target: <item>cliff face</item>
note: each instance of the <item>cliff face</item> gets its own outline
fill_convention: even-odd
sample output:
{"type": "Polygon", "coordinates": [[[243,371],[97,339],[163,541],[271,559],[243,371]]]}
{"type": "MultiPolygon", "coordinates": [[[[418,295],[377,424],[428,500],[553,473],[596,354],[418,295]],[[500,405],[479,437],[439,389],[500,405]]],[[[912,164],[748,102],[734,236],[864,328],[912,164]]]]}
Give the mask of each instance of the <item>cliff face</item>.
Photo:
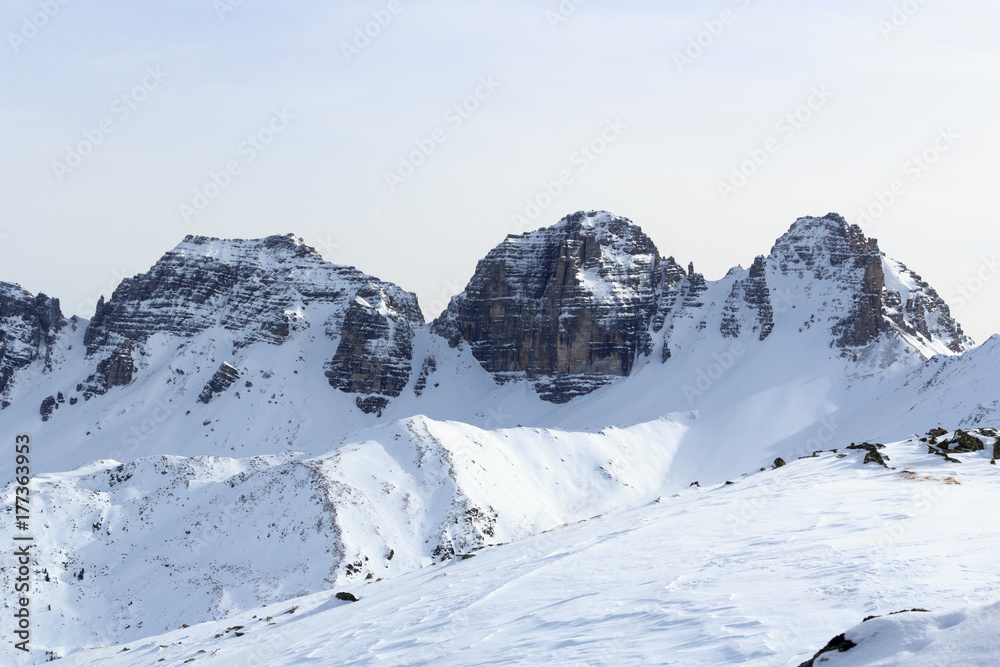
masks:
{"type": "Polygon", "coordinates": [[[18,285],[0,282],[0,399],[4,400],[15,373],[40,359],[49,367],[51,363],[51,349],[59,332],[67,323],[61,312],[58,299],[50,298],[43,294],[33,296],[18,285]]]}
{"type": "Polygon", "coordinates": [[[500,382],[527,378],[545,401],[564,402],[631,373],[637,362],[660,346],[660,360],[666,364],[681,347],[710,345],[711,329],[722,339],[766,341],[779,325],[778,313],[795,311],[783,324],[803,331],[819,324],[827,329],[829,345],[852,359],[875,355],[882,365],[892,363],[909,349],[925,357],[941,351],[961,352],[970,344],[934,290],[904,266],[885,257],[876,243],[836,214],[798,219],[775,243],[769,255],[756,257],[748,270],[736,267],[720,281],[708,282],[689,265],[687,271],[671,257],[664,260],[648,237],[630,221],[602,211],[572,214],[550,228],[508,238],[481,260],[464,293],[457,297],[431,327],[454,346],[466,341],[477,361],[500,382]]]}
{"type": "Polygon", "coordinates": [[[331,265],[297,237],[289,235],[253,240],[226,240],[190,236],[160,259],[148,272],[123,281],[108,302],[101,301],[84,337],[88,356],[97,359],[96,373],[88,379],[88,393],[95,394],[130,383],[143,359],[145,344],[157,333],[188,340],[209,331],[219,331],[219,338],[231,341],[230,355],[255,343],[278,345],[318,324],[336,351],[325,369],[331,385],[344,392],[389,397],[397,396],[408,380],[411,368],[413,326],[424,322],[414,295],[349,267],[331,265]]]}
{"type": "Polygon", "coordinates": [[[631,371],[637,355],[650,353],[651,343],[648,327],[654,314],[661,277],[659,254],[650,239],[631,221],[603,212],[574,213],[550,228],[508,238],[481,260],[464,293],[456,298],[434,327],[455,342],[467,341],[475,358],[500,381],[522,378],[533,380],[543,397],[554,402],[564,402],[631,371]]]}
{"type": "Polygon", "coordinates": [[[398,397],[408,382],[412,371],[414,323],[419,321],[419,312],[414,312],[415,305],[382,287],[371,285],[360,291],[348,307],[341,328],[338,347],[325,372],[331,385],[343,392],[365,394],[366,398],[358,397],[356,404],[365,412],[379,414],[388,403],[388,397],[398,397]]]}
{"type": "MultiPolygon", "coordinates": [[[[712,353],[738,343],[747,346],[811,330],[809,345],[858,361],[865,370],[965,350],[971,344],[936,291],[904,265],[884,256],[877,242],[836,214],[798,219],[767,254],[713,282],[659,252],[647,235],[629,220],[604,212],[578,212],[545,229],[507,238],[480,261],[465,290],[429,328],[454,347],[462,345],[497,382],[527,381],[546,402],[563,403],[633,373],[638,365],[712,353]]],[[[82,360],[71,385],[58,387],[47,402],[49,415],[61,405],[56,392],[66,395],[71,405],[132,383],[176,352],[196,357],[188,372],[228,365],[240,372],[213,378],[199,375],[196,390],[207,404],[247,371],[252,346],[292,346],[304,354],[297,361],[319,370],[331,387],[348,394],[362,412],[378,415],[413,382],[413,396],[423,396],[432,374],[447,366],[432,335],[415,344],[426,329],[415,295],[350,267],[331,265],[298,238],[288,235],[252,240],[226,240],[189,236],[144,273],[122,281],[109,300],[101,300],[83,336],[82,360]],[[413,379],[415,354],[421,369],[413,379]]],[[[0,400],[7,401],[17,372],[38,361],[51,368],[53,344],[65,322],[56,299],[31,295],[14,285],[0,284],[0,400]]]]}
{"type": "Polygon", "coordinates": [[[847,352],[870,345],[881,338],[898,336],[901,331],[929,349],[943,346],[953,352],[961,352],[972,344],[952,318],[947,305],[927,283],[900,263],[885,257],[875,239],[866,238],[857,225],[850,225],[839,215],[832,213],[820,218],[810,217],[797,219],[787,234],[778,239],[767,260],[781,277],[796,279],[824,298],[822,302],[809,304],[813,311],[836,316],[831,329],[834,346],[847,352]]]}

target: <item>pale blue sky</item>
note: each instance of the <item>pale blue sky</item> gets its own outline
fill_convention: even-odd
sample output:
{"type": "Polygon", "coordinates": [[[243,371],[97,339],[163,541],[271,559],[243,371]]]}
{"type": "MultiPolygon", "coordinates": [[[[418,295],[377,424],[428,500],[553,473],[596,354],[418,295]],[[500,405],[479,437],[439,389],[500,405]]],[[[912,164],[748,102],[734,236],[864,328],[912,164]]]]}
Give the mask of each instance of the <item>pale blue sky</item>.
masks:
{"type": "Polygon", "coordinates": [[[219,18],[223,0],[180,0],[168,3],[7,0],[0,11],[0,122],[3,128],[0,150],[0,278],[62,298],[64,310],[89,317],[98,294],[108,295],[121,276],[143,271],[187,233],[247,238],[295,231],[334,262],[351,264],[416,292],[430,316],[469,279],[477,260],[517,227],[512,219],[566,170],[569,183],[529,226],[545,226],[578,209],[601,208],[629,217],[642,226],[664,252],[716,279],[735,263],[746,266],[799,216],[837,211],[856,223],[861,208],[879,211],[876,194],[900,180],[901,192],[882,215],[863,227],[887,252],[916,270],[956,306],[956,315],[978,342],[1000,329],[1000,280],[977,275],[999,250],[996,216],[1000,5],[982,0],[803,2],[607,2],[587,0],[563,18],[559,1],[400,0],[392,19],[349,63],[341,46],[390,2],[243,2],[219,18]],[[440,127],[434,153],[392,190],[385,176],[440,127]],[[718,187],[752,151],[759,157],[767,145],[776,150],[724,202],[718,187]],[[202,211],[185,219],[181,211],[231,161],[239,170],[202,211]],[[71,171],[53,166],[104,122],[112,131],[71,171]],[[576,152],[617,118],[605,151],[591,160],[576,152]],[[466,119],[446,112],[478,89],[482,98],[466,119]],[[704,48],[680,68],[677,58],[700,33],[704,48]],[[904,4],[913,12],[890,33],[880,30],[904,4]],[[241,142],[279,128],[262,152],[241,142]],[[797,109],[804,119],[793,132],[777,122],[797,109]],[[926,150],[936,161],[925,169],[906,162],[926,150]],[[145,81],[131,107],[120,101],[145,81]],[[493,93],[479,83],[484,77],[500,84],[493,93]],[[274,119],[274,109],[295,115],[293,120],[274,119]],[[829,99],[811,98],[814,88],[828,91],[829,99]],[[158,84],[146,68],[162,71],[158,84]]]}

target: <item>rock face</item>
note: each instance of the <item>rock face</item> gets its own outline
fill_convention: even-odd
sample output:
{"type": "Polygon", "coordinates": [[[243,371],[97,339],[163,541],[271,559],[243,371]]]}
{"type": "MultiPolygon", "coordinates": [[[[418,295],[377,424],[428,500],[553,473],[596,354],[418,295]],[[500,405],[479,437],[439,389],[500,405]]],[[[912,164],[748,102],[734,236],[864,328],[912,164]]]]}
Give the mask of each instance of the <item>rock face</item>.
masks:
{"type": "Polygon", "coordinates": [[[882,300],[883,314],[900,330],[911,336],[928,340],[940,339],[946,341],[949,351],[960,353],[971,347],[973,343],[964,333],[959,323],[952,318],[949,307],[934,289],[917,274],[911,271],[902,263],[883,256],[883,264],[889,274],[898,277],[885,287],[882,300]]]}
{"type": "Polygon", "coordinates": [[[240,373],[235,367],[228,363],[223,362],[210,381],[204,388],[199,396],[199,400],[207,405],[216,394],[220,394],[230,388],[240,377],[240,373]]]}
{"type": "MultiPolygon", "coordinates": [[[[430,327],[453,347],[463,346],[497,382],[528,381],[543,400],[560,404],[600,388],[651,360],[668,365],[682,356],[739,344],[740,348],[811,330],[815,345],[857,362],[859,372],[967,349],[971,344],[939,295],[922,278],[881,252],[877,242],[836,214],[798,219],[765,256],[757,256],[748,269],[737,267],[715,282],[668,257],[664,260],[648,236],[630,220],[601,211],[576,212],[550,227],[506,239],[481,260],[466,288],[430,327]]],[[[425,325],[415,295],[349,267],[332,265],[292,234],[252,240],[227,240],[189,236],[145,273],[123,280],[108,301],[101,299],[83,337],[85,351],[70,404],[136,382],[165,350],[198,357],[207,372],[224,359],[236,366],[248,360],[252,346],[292,344],[317,356],[297,361],[321,367],[329,386],[350,395],[361,412],[378,415],[410,386],[415,396],[423,395],[439,364],[448,367],[437,346],[414,348],[425,325]]],[[[56,300],[0,282],[0,406],[9,401],[13,375],[39,359],[49,368],[58,331],[66,324],[56,300]]],[[[208,403],[229,379],[218,374],[190,387],[208,403]]],[[[51,418],[59,403],[42,410],[51,418]]]]}
{"type": "Polygon", "coordinates": [[[218,340],[231,340],[231,353],[257,343],[279,345],[317,323],[337,350],[325,369],[332,385],[345,392],[395,397],[407,383],[411,369],[413,327],[424,323],[415,295],[349,267],[332,265],[299,239],[289,234],[254,240],[227,240],[190,236],[160,259],[147,273],[123,280],[108,302],[101,301],[84,337],[88,356],[98,359],[95,375],[88,379],[91,395],[130,383],[145,353],[145,344],[157,333],[189,340],[206,332],[218,332],[218,340]]]}
{"type": "Polygon", "coordinates": [[[367,413],[379,413],[388,402],[385,397],[398,397],[409,380],[412,371],[413,341],[414,332],[411,323],[419,321],[420,316],[415,303],[406,299],[398,299],[396,295],[379,286],[369,286],[359,292],[348,308],[343,323],[338,347],[326,370],[330,384],[343,392],[370,395],[356,400],[358,407],[367,413]]]}
{"type": "Polygon", "coordinates": [[[59,332],[67,323],[61,312],[58,299],[50,298],[43,294],[33,296],[18,285],[0,282],[0,398],[6,397],[15,373],[41,358],[47,367],[51,365],[51,351],[59,332]]]}
{"type": "Polygon", "coordinates": [[[550,228],[508,238],[481,260],[464,293],[456,297],[434,327],[454,342],[467,341],[476,360],[499,381],[521,378],[533,380],[544,399],[561,403],[631,371],[637,355],[650,353],[651,343],[648,326],[655,313],[660,281],[660,257],[651,240],[631,221],[605,212],[578,213],[567,217],[550,228]]]}
{"type": "Polygon", "coordinates": [[[779,238],[766,261],[781,276],[819,285],[813,292],[829,294],[829,312],[839,314],[832,327],[835,346],[845,351],[865,347],[883,337],[902,331],[931,347],[942,342],[951,352],[961,352],[971,344],[958,323],[951,318],[948,307],[933,289],[903,265],[884,256],[875,239],[866,238],[857,225],[850,225],[839,215],[831,213],[821,218],[809,217],[798,219],[784,236],[779,238]]]}
{"type": "Polygon", "coordinates": [[[768,340],[777,325],[776,315],[798,309],[784,325],[803,331],[818,324],[828,330],[830,346],[857,360],[870,355],[884,365],[915,349],[922,357],[941,352],[962,352],[970,343],[936,292],[903,265],[885,257],[876,243],[836,214],[798,219],[775,243],[769,255],[756,257],[748,270],[737,267],[719,281],[709,282],[689,264],[686,270],[671,257],[663,261],[651,240],[629,221],[602,211],[571,215],[549,228],[508,238],[482,260],[463,294],[457,296],[431,327],[455,346],[466,341],[477,361],[500,382],[527,378],[544,400],[559,403],[587,393],[620,376],[629,376],[638,360],[660,347],[660,359],[667,364],[680,349],[704,345],[713,328],[722,339],[768,340]]]}

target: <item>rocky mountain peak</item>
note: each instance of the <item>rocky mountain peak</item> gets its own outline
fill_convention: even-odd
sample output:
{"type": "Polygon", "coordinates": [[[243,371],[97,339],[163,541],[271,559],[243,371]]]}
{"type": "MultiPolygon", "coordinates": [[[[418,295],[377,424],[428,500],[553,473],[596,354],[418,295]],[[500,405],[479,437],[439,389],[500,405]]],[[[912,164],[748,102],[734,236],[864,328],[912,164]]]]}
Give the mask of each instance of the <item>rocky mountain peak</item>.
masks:
{"type": "Polygon", "coordinates": [[[232,353],[255,343],[280,344],[315,325],[333,342],[351,339],[354,345],[371,348],[383,363],[371,363],[336,381],[335,386],[345,391],[366,394],[379,390],[392,395],[409,374],[408,344],[399,338],[413,338],[411,325],[424,323],[415,295],[350,267],[330,264],[300,238],[289,234],[250,240],[189,236],[158,260],[148,272],[123,280],[107,303],[101,300],[84,337],[88,355],[98,360],[95,375],[87,380],[91,394],[131,382],[145,343],[156,333],[190,339],[213,330],[232,342],[232,353]],[[370,299],[365,318],[360,316],[356,298],[370,299]],[[378,336],[391,334],[392,340],[383,345],[376,344],[378,336]],[[393,375],[392,379],[368,377],[385,371],[393,375]],[[370,305],[388,304],[380,310],[370,305]]]}
{"type": "Polygon", "coordinates": [[[653,242],[630,220],[602,211],[576,212],[551,227],[516,236],[509,236],[480,262],[464,293],[456,297],[434,327],[456,343],[467,340],[476,359],[500,382],[524,377],[533,380],[543,399],[560,403],[630,372],[637,354],[650,352],[648,326],[656,307],[657,290],[661,280],[660,256],[653,242]]]}
{"type": "Polygon", "coordinates": [[[873,262],[873,258],[882,257],[876,239],[866,238],[859,226],[850,224],[839,214],[829,213],[822,217],[804,217],[797,219],[786,233],[775,242],[769,255],[779,262],[783,273],[797,273],[800,278],[807,273],[820,280],[829,278],[837,273],[837,268],[848,264],[857,267],[873,262]]]}
{"type": "Polygon", "coordinates": [[[906,337],[906,345],[916,345],[923,356],[945,351],[962,352],[971,343],[951,316],[948,307],[929,285],[903,265],[886,257],[875,239],[866,237],[858,225],[850,224],[837,213],[828,213],[824,217],[800,217],[774,245],[766,262],[774,268],[774,279],[787,286],[790,277],[805,296],[820,305],[824,315],[832,319],[833,345],[844,350],[862,348],[884,338],[906,337]]]}

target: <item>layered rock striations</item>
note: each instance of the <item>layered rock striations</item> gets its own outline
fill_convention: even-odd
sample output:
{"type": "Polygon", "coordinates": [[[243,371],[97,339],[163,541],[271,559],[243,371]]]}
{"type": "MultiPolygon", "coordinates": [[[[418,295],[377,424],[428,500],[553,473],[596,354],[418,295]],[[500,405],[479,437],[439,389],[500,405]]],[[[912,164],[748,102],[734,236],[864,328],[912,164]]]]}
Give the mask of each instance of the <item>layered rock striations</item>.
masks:
{"type": "Polygon", "coordinates": [[[91,394],[130,383],[150,338],[160,333],[187,340],[212,330],[231,342],[231,354],[256,343],[279,345],[317,323],[332,344],[325,370],[332,386],[345,392],[386,397],[398,396],[411,371],[413,327],[424,323],[415,295],[349,267],[329,264],[313,249],[291,234],[255,240],[228,240],[191,236],[161,258],[148,272],[122,281],[108,302],[101,301],[84,337],[88,356],[97,359],[96,374],[88,379],[91,394]]]}
{"type": "Polygon", "coordinates": [[[399,396],[409,381],[412,370],[414,324],[422,321],[415,303],[382,286],[370,285],[360,291],[348,307],[343,322],[336,351],[326,369],[326,375],[331,385],[344,392],[364,394],[356,399],[357,406],[366,412],[379,414],[388,403],[388,397],[399,396]]]}
{"type": "Polygon", "coordinates": [[[40,359],[46,367],[51,367],[51,352],[59,332],[67,323],[60,309],[59,300],[41,294],[34,296],[15,284],[0,282],[0,400],[5,401],[16,373],[40,359]]]}
{"type": "Polygon", "coordinates": [[[475,358],[500,381],[523,378],[532,380],[545,399],[560,403],[632,371],[637,355],[651,352],[649,325],[655,313],[660,283],[660,256],[651,240],[631,221],[605,212],[580,212],[567,217],[550,228],[508,238],[481,260],[471,281],[436,324],[436,329],[451,339],[467,341],[475,358]]]}
{"type": "Polygon", "coordinates": [[[562,403],[632,372],[637,362],[659,348],[659,359],[666,364],[682,346],[703,346],[712,327],[721,339],[767,340],[779,324],[781,313],[788,313],[784,327],[803,331],[819,324],[826,327],[829,345],[848,357],[880,356],[881,365],[896,360],[900,349],[916,351],[921,358],[940,352],[962,352],[970,344],[936,292],[903,265],[885,257],[876,243],[837,214],[800,218],[775,243],[769,255],[756,257],[749,269],[735,268],[719,281],[708,281],[689,264],[687,271],[671,257],[661,260],[658,250],[640,228],[624,218],[594,211],[570,215],[552,227],[508,238],[480,261],[471,282],[431,327],[455,346],[464,341],[480,364],[499,382],[521,379],[531,380],[543,399],[562,403]]]}
{"type": "MultiPolygon", "coordinates": [[[[868,367],[961,352],[972,345],[938,294],[918,275],[883,254],[874,240],[836,214],[798,219],[766,255],[714,282],[660,253],[648,236],[630,220],[601,211],[576,212],[550,227],[507,238],[480,261],[467,287],[428,328],[454,347],[462,346],[499,383],[527,381],[544,400],[561,404],[627,375],[649,359],[666,365],[678,357],[721,349],[731,344],[750,345],[812,329],[819,350],[826,346],[868,367]]],[[[186,348],[183,352],[202,356],[217,376],[200,377],[194,391],[208,404],[239,377],[237,360],[250,346],[295,344],[308,354],[332,388],[352,395],[359,410],[378,415],[412,383],[413,396],[422,396],[441,362],[434,336],[416,336],[426,329],[415,295],[349,267],[330,264],[299,238],[290,235],[251,240],[225,240],[191,235],[144,273],[122,281],[109,300],[101,300],[84,334],[83,366],[75,392],[86,399],[135,382],[160,351],[186,348]]],[[[65,322],[56,299],[32,296],[15,285],[0,284],[0,398],[6,400],[16,372],[40,360],[48,367],[54,341],[65,322]]],[[[60,404],[54,392],[41,413],[50,417],[60,404]]]]}
{"type": "Polygon", "coordinates": [[[786,234],[779,238],[766,261],[780,278],[795,278],[804,288],[801,293],[812,299],[808,309],[832,318],[832,344],[849,355],[882,339],[897,339],[900,334],[907,335],[906,344],[919,347],[923,355],[947,351],[960,353],[972,345],[939,295],[917,275],[882,253],[876,240],[865,236],[857,225],[850,225],[839,215],[831,213],[821,218],[809,217],[798,219],[786,234]]]}

